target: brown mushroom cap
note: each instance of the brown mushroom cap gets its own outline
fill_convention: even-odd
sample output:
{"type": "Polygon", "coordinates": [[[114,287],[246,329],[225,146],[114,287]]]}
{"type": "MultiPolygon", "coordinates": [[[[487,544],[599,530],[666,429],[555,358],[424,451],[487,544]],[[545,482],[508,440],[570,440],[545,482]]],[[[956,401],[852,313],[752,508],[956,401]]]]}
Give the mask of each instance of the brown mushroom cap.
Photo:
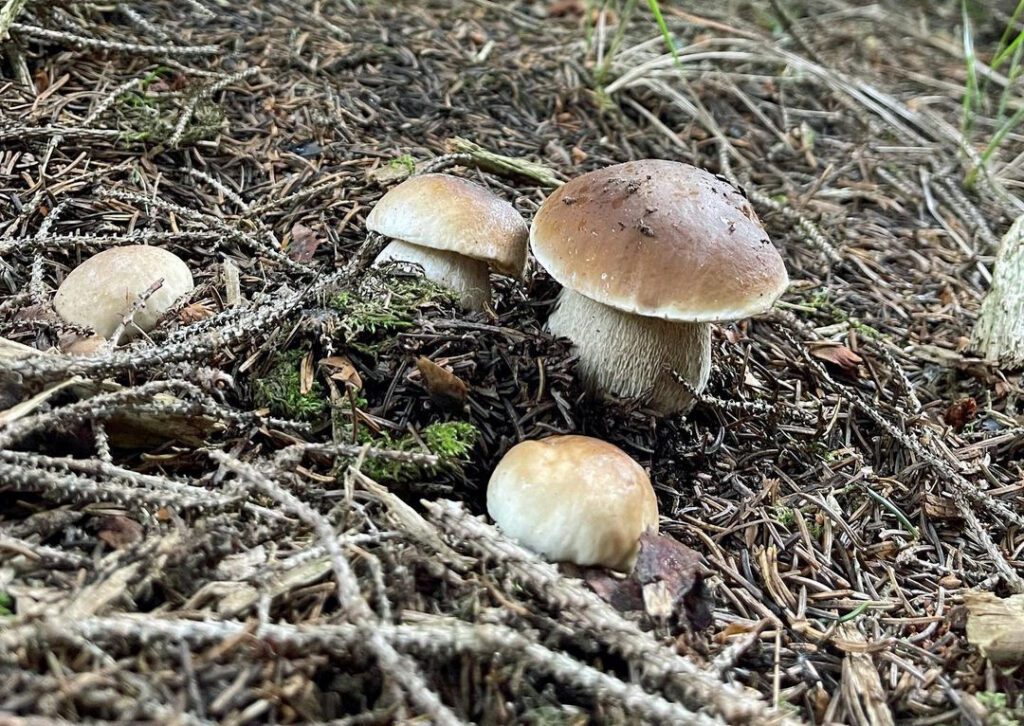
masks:
{"type": "Polygon", "coordinates": [[[553,192],[538,211],[531,227],[531,245],[538,262],[564,286],[601,303],[635,314],[684,322],[711,322],[744,318],[767,310],[788,286],[788,278],[782,258],[769,239],[750,203],[738,190],[708,172],[686,164],[664,160],[642,160],[612,166],[579,176],[553,192]]]}
{"type": "Polygon", "coordinates": [[[526,547],[555,561],[567,561],[582,565],[598,565],[626,571],[632,568],[639,550],[639,538],[648,529],[658,530],[657,500],[647,473],[638,463],[616,446],[594,438],[576,435],[559,435],[540,440],[524,441],[509,450],[492,473],[487,489],[487,508],[490,515],[505,534],[518,540],[526,547]]]}
{"type": "Polygon", "coordinates": [[[424,174],[412,177],[387,192],[372,209],[366,220],[366,228],[385,236],[423,247],[454,252],[490,263],[498,272],[520,277],[525,266],[528,232],[527,223],[511,204],[478,184],[459,177],[443,174],[424,174]]]}

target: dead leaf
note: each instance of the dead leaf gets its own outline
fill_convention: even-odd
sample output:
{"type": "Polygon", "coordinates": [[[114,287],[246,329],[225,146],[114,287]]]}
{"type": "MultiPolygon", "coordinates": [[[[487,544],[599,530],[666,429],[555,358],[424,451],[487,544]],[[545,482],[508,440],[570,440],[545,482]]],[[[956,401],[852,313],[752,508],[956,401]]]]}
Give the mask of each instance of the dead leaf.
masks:
{"type": "Polygon", "coordinates": [[[465,403],[469,388],[465,382],[454,374],[425,357],[421,356],[416,360],[416,366],[421,376],[422,382],[434,402],[443,408],[450,410],[461,410],[465,403]]]}
{"type": "Polygon", "coordinates": [[[287,251],[289,258],[296,262],[307,263],[312,260],[317,249],[323,240],[310,228],[300,223],[296,223],[291,230],[291,240],[288,246],[287,251]]]}
{"type": "Polygon", "coordinates": [[[950,574],[944,576],[938,580],[940,586],[949,590],[953,590],[958,588],[962,585],[962,581],[954,575],[950,574]]]}
{"type": "Polygon", "coordinates": [[[319,361],[319,364],[331,370],[329,377],[334,380],[344,383],[348,387],[357,390],[362,388],[363,383],[357,371],[351,361],[346,356],[330,356],[319,361]]]}
{"type": "Polygon", "coordinates": [[[997,665],[1012,666],[1024,663],[1024,595],[1012,595],[1006,598],[1000,598],[990,592],[978,591],[971,591],[964,594],[964,599],[968,612],[966,631],[968,642],[978,647],[981,653],[997,665]]]}
{"type": "Polygon", "coordinates": [[[33,76],[34,83],[36,88],[37,94],[41,94],[47,90],[50,86],[49,77],[44,68],[40,68],[33,76]]]}
{"type": "Polygon", "coordinates": [[[819,359],[832,364],[837,367],[845,373],[856,375],[858,367],[863,361],[862,357],[846,346],[842,345],[828,345],[826,346],[815,346],[810,351],[811,355],[819,359]]]}
{"type": "Polygon", "coordinates": [[[586,10],[586,2],[583,0],[553,0],[548,7],[547,13],[548,17],[558,17],[569,16],[582,17],[586,10]]]}
{"type": "Polygon", "coordinates": [[[958,400],[949,406],[946,411],[944,417],[945,423],[950,426],[958,433],[963,429],[965,425],[975,418],[978,410],[978,406],[976,400],[972,397],[967,397],[958,400]]]}
{"type": "Polygon", "coordinates": [[[199,301],[191,304],[182,309],[178,315],[179,320],[185,324],[191,324],[212,317],[215,313],[211,307],[203,302],[199,301]]]}
{"type": "Polygon", "coordinates": [[[313,356],[311,351],[305,354],[300,363],[300,393],[303,395],[307,394],[312,388],[314,382],[313,356]]]}
{"type": "Polygon", "coordinates": [[[733,637],[751,632],[755,624],[751,623],[734,622],[728,624],[720,631],[714,635],[713,640],[720,645],[726,644],[729,639],[733,637]]]}
{"type": "Polygon", "coordinates": [[[700,568],[700,555],[668,535],[656,534],[649,531],[640,537],[640,552],[632,576],[642,587],[645,607],[652,616],[666,619],[673,615],[686,618],[695,631],[707,628],[712,624],[711,599],[704,584],[700,568]]]}
{"type": "Polygon", "coordinates": [[[40,303],[23,307],[14,314],[14,321],[19,322],[33,322],[37,321],[58,324],[62,322],[52,305],[40,303]]]}
{"type": "Polygon", "coordinates": [[[625,578],[613,576],[601,568],[586,568],[583,573],[583,578],[590,588],[603,599],[621,612],[637,611],[643,609],[644,603],[642,589],[639,583],[632,577],[625,578]]]}
{"type": "Polygon", "coordinates": [[[124,516],[117,515],[105,517],[102,523],[98,538],[115,549],[124,549],[142,540],[144,531],[142,526],[134,520],[124,516]]]}

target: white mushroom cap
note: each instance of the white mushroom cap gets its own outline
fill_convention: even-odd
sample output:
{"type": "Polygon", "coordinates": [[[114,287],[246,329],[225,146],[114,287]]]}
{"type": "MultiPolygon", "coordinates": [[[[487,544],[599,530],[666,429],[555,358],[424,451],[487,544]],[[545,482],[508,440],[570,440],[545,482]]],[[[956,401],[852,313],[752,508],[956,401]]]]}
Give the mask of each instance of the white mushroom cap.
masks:
{"type": "Polygon", "coordinates": [[[511,204],[478,184],[462,178],[444,174],[425,174],[412,177],[387,192],[372,209],[366,220],[367,228],[384,236],[418,246],[452,252],[488,263],[501,273],[518,277],[524,270],[529,232],[526,222],[511,204]]]}
{"type": "MultiPolygon", "coordinates": [[[[135,324],[144,331],[151,330],[163,314],[167,312],[179,298],[192,290],[194,286],[193,277],[186,263],[171,252],[160,248],[142,245],[117,247],[105,250],[88,259],[69,273],[55,294],[54,303],[57,313],[67,322],[91,327],[101,336],[110,337],[141,294],[159,279],[163,278],[163,284],[136,313],[133,319],[135,324]]],[[[129,326],[124,334],[132,338],[133,331],[129,326]]]]}
{"type": "Polygon", "coordinates": [[[617,446],[594,438],[576,435],[561,435],[520,443],[509,450],[492,473],[487,490],[487,508],[490,515],[504,533],[551,560],[571,562],[580,565],[597,565],[627,572],[632,569],[639,551],[639,538],[647,529],[658,532],[658,512],[655,494],[646,471],[617,446]]]}

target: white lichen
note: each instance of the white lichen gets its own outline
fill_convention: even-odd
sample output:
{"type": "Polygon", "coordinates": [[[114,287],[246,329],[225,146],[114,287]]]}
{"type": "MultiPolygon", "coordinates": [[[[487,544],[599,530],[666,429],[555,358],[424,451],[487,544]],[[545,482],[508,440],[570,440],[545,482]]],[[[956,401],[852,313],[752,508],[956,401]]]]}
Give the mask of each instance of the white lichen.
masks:
{"type": "Polygon", "coordinates": [[[649,408],[665,415],[690,409],[694,396],[671,375],[674,369],[698,394],[706,386],[710,371],[710,326],[706,323],[685,323],[631,314],[597,302],[565,287],[547,324],[553,334],[572,339],[579,356],[578,370],[586,386],[624,398],[636,398],[644,401],[649,408]]]}
{"type": "Polygon", "coordinates": [[[488,267],[486,262],[448,251],[413,245],[397,239],[389,243],[374,260],[374,267],[389,262],[400,262],[413,264],[421,267],[425,278],[456,292],[462,307],[470,311],[482,311],[486,303],[490,301],[490,287],[488,267]]]}

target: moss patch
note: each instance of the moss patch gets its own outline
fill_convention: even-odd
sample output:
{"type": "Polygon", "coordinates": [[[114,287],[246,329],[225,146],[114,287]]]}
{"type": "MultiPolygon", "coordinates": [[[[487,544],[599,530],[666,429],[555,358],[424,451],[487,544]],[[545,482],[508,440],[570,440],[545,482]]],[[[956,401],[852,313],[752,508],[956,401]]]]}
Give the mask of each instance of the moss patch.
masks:
{"type": "Polygon", "coordinates": [[[455,293],[420,277],[404,276],[385,276],[369,275],[357,292],[346,291],[334,296],[329,302],[329,307],[341,314],[340,328],[345,337],[345,344],[360,352],[375,355],[387,349],[394,341],[393,335],[413,326],[420,307],[429,304],[455,305],[455,293]]]}
{"type": "Polygon", "coordinates": [[[288,418],[308,421],[315,420],[322,416],[328,406],[322,386],[315,379],[308,393],[302,394],[300,383],[300,366],[306,350],[296,349],[278,355],[265,377],[254,381],[253,390],[254,401],[257,406],[269,408],[273,415],[288,418]]]}

